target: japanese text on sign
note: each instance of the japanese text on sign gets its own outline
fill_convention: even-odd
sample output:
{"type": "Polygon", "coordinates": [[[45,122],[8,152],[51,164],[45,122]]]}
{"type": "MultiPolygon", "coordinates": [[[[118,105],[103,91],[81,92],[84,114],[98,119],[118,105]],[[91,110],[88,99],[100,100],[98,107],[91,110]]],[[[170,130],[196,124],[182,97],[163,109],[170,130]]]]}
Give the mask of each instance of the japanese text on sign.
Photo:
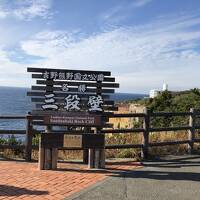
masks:
{"type": "MultiPolygon", "coordinates": [[[[79,111],[81,110],[80,103],[81,99],[80,98],[77,94],[73,95],[70,94],[64,98],[65,102],[64,109],[67,111],[79,111]]],[[[92,112],[100,111],[100,112],[104,110],[102,109],[103,99],[101,95],[91,95],[88,100],[87,107],[88,105],[88,110],[92,112]]],[[[41,106],[43,110],[58,110],[59,108],[57,104],[56,103],[55,96],[52,92],[52,94],[45,95],[45,104],[41,106]]]]}
{"type": "MultiPolygon", "coordinates": [[[[80,93],[85,93],[87,89],[87,86],[84,84],[80,84],[79,86],[78,84],[77,92],[80,93]]],[[[63,84],[61,90],[64,92],[70,92],[70,87],[69,89],[68,84],[64,83],[66,84],[63,84]]]]}
{"type": "Polygon", "coordinates": [[[54,72],[45,71],[42,76],[43,76],[44,79],[52,79],[56,80],[57,79],[62,80],[66,80],[83,81],[98,81],[103,82],[104,78],[104,75],[102,74],[95,74],[93,73],[89,74],[81,73],[65,72],[58,72],[52,71],[54,72]]]}

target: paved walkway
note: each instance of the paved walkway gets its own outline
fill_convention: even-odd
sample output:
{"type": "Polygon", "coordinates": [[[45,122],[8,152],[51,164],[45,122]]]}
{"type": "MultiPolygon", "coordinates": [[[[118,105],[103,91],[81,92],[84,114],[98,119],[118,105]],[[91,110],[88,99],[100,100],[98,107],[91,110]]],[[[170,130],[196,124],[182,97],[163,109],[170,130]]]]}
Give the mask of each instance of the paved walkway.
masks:
{"type": "Polygon", "coordinates": [[[103,180],[107,177],[116,174],[120,174],[124,170],[131,170],[136,168],[140,166],[140,163],[130,162],[112,162],[107,165],[108,169],[99,171],[95,170],[88,170],[86,165],[80,164],[58,163],[59,170],[54,171],[50,170],[46,170],[40,171],[37,168],[37,163],[31,163],[8,161],[4,161],[0,160],[0,200],[4,199],[7,200],[11,199],[20,200],[28,200],[33,199],[40,200],[56,200],[63,199],[88,187],[93,185],[98,182],[103,180]]]}
{"type": "Polygon", "coordinates": [[[156,161],[148,162],[144,162],[144,167],[142,168],[121,174],[113,174],[111,178],[99,185],[88,190],[84,193],[78,194],[72,198],[68,198],[66,199],[83,200],[175,200],[200,200],[200,156],[186,156],[178,157],[172,156],[170,157],[161,159],[156,161]]]}

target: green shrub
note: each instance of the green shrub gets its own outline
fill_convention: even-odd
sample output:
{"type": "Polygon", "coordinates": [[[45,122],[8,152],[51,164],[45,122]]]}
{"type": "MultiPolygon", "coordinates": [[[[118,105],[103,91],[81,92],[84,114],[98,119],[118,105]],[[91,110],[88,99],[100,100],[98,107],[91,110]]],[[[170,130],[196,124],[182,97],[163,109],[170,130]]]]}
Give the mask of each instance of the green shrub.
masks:
{"type": "Polygon", "coordinates": [[[32,142],[33,145],[39,145],[39,141],[40,135],[39,134],[35,134],[33,137],[32,142]]]}

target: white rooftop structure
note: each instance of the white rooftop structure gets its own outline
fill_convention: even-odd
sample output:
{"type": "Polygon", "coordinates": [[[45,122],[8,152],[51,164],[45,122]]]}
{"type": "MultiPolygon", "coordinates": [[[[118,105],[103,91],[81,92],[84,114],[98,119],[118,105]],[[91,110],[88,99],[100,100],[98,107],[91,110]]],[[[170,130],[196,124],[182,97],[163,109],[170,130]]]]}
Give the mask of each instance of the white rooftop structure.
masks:
{"type": "Polygon", "coordinates": [[[162,91],[167,91],[168,89],[168,85],[169,84],[165,83],[164,82],[162,91]]]}
{"type": "Polygon", "coordinates": [[[151,98],[155,98],[156,97],[163,91],[167,91],[168,89],[168,84],[166,83],[164,83],[162,89],[163,90],[155,89],[151,89],[149,93],[149,97],[151,98]]]}
{"type": "Polygon", "coordinates": [[[158,96],[160,92],[159,90],[153,89],[151,90],[150,91],[149,96],[150,98],[154,98],[158,96]]]}

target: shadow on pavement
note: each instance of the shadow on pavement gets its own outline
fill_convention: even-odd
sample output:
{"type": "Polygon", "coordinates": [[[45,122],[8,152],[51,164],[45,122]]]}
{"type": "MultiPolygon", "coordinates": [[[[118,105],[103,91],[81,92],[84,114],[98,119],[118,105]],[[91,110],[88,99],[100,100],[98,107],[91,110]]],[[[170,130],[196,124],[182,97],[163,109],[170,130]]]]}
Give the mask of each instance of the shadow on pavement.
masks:
{"type": "Polygon", "coordinates": [[[145,179],[164,180],[171,180],[188,181],[200,181],[200,173],[188,172],[178,172],[160,171],[146,171],[142,170],[140,171],[138,170],[131,173],[126,173],[125,176],[127,178],[132,178],[136,179],[140,178],[145,179]]]}
{"type": "Polygon", "coordinates": [[[120,176],[122,172],[130,172],[134,170],[135,170],[136,167],[141,167],[141,164],[138,162],[131,162],[127,161],[123,162],[124,161],[120,161],[118,162],[106,162],[106,168],[100,169],[89,169],[86,167],[87,165],[80,165],[72,166],[70,169],[70,166],[58,168],[54,171],[63,171],[83,173],[106,174],[115,174],[120,176]],[[85,166],[83,167],[81,166],[85,166]]]}
{"type": "Polygon", "coordinates": [[[48,191],[41,191],[35,190],[31,190],[24,188],[12,186],[6,185],[0,185],[0,196],[14,196],[29,195],[44,195],[48,194],[48,191]]]}
{"type": "Polygon", "coordinates": [[[60,171],[73,172],[84,173],[82,174],[86,173],[101,174],[115,174],[120,176],[122,174],[120,173],[127,172],[131,172],[135,169],[117,169],[113,167],[114,168],[98,169],[82,169],[76,168],[78,169],[74,168],[59,168],[53,171],[60,171]]]}
{"type": "Polygon", "coordinates": [[[145,162],[143,162],[143,166],[148,167],[154,167],[169,168],[173,168],[190,167],[200,167],[200,157],[199,155],[197,156],[188,157],[176,158],[168,158],[170,159],[164,158],[152,160],[149,160],[145,162]]]}
{"type": "Polygon", "coordinates": [[[126,178],[141,179],[145,179],[164,180],[168,180],[189,181],[200,181],[200,168],[197,167],[200,167],[200,157],[199,155],[197,156],[192,156],[169,158],[164,158],[153,160],[146,161],[142,164],[145,168],[135,170],[131,172],[127,172],[120,175],[121,174],[114,174],[111,176],[116,177],[125,176],[126,178]],[[184,168],[176,172],[176,168],[184,168]]]}

